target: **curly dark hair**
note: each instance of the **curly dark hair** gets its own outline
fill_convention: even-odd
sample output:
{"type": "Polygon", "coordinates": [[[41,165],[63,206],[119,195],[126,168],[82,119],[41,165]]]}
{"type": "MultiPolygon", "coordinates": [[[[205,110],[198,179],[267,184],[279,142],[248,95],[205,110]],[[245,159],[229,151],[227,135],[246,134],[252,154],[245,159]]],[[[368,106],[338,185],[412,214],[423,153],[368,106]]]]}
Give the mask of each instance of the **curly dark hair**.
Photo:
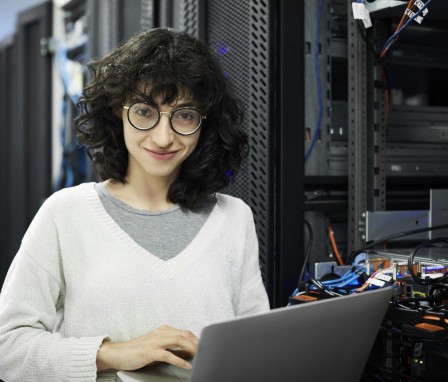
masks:
{"type": "Polygon", "coordinates": [[[202,205],[205,196],[214,193],[226,187],[237,173],[248,149],[247,136],[240,128],[243,114],[239,101],[234,97],[230,83],[225,76],[217,58],[203,43],[185,33],[167,29],[157,28],[138,34],[101,59],[93,61],[87,65],[90,72],[90,78],[78,103],[80,115],[75,119],[79,142],[87,147],[89,155],[93,161],[94,167],[101,179],[115,179],[125,183],[128,163],[128,152],[125,146],[122,121],[114,111],[118,110],[127,98],[139,96],[154,104],[156,98],[161,97],[163,104],[170,104],[183,96],[186,92],[195,102],[202,113],[208,116],[202,125],[199,141],[194,151],[184,162],[178,177],[168,190],[168,197],[171,202],[180,204],[183,208],[194,209],[202,205]],[[140,89],[142,84],[147,87],[143,93],[140,89]]]}

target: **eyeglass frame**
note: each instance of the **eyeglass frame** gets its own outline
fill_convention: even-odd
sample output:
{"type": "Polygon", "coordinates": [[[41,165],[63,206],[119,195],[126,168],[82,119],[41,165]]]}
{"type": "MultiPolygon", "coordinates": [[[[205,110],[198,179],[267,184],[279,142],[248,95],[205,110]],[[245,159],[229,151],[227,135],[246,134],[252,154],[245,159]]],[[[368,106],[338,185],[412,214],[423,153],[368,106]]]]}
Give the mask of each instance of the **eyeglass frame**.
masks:
{"type": "Polygon", "coordinates": [[[127,118],[130,124],[136,129],[140,131],[148,131],[156,127],[159,122],[163,113],[169,116],[169,120],[170,128],[176,133],[183,136],[187,136],[191,135],[195,133],[200,129],[202,125],[202,121],[207,118],[207,115],[203,115],[197,108],[187,106],[178,108],[170,112],[166,112],[160,111],[158,107],[152,105],[147,102],[136,100],[131,103],[131,104],[127,106],[122,102],[122,107],[127,110],[127,118]],[[134,125],[131,121],[129,113],[132,106],[138,103],[143,103],[155,108],[158,112],[158,116],[157,120],[153,126],[149,128],[141,128],[134,125]],[[177,131],[173,126],[171,119],[173,114],[180,110],[185,110],[193,110],[199,113],[200,117],[200,121],[198,126],[194,131],[187,133],[182,133],[177,131]]]}

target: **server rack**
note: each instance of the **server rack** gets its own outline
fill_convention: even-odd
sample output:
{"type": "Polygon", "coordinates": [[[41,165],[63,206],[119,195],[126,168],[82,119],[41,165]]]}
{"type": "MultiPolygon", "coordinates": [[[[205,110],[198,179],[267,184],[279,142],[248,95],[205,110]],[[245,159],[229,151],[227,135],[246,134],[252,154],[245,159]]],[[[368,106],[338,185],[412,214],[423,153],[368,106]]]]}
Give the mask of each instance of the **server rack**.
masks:
{"type": "MultiPolygon", "coordinates": [[[[293,1],[276,2],[255,0],[242,2],[238,1],[223,2],[213,0],[209,1],[180,1],[183,11],[176,13],[189,22],[185,24],[187,31],[206,41],[219,55],[226,74],[232,79],[237,96],[243,101],[247,117],[242,126],[249,136],[250,150],[248,161],[234,184],[230,185],[226,192],[242,198],[250,205],[253,211],[260,245],[260,260],[262,273],[272,306],[286,305],[288,295],[296,284],[301,260],[304,235],[302,225],[296,223],[304,217],[300,199],[303,194],[303,186],[299,176],[303,163],[303,140],[300,128],[304,120],[303,90],[304,86],[303,31],[296,29],[305,19],[305,4],[293,1]],[[204,13],[205,19],[196,16],[204,13]],[[195,26],[193,20],[198,20],[199,24],[195,26]]],[[[181,21],[174,19],[174,25],[183,25],[181,21]]]]}
{"type": "Polygon", "coordinates": [[[15,36],[12,35],[2,41],[0,48],[0,136],[0,174],[5,182],[0,191],[0,210],[2,211],[0,215],[0,280],[3,280],[12,259],[11,226],[10,221],[13,214],[13,210],[9,201],[11,200],[11,188],[6,181],[11,180],[13,176],[11,160],[11,138],[14,130],[16,113],[14,113],[16,95],[15,91],[14,74],[16,66],[15,51],[15,36]]]}
{"type": "MultiPolygon", "coordinates": [[[[447,3],[433,1],[422,25],[412,25],[404,31],[391,50],[385,62],[378,60],[372,52],[372,46],[379,50],[397,25],[405,7],[388,7],[371,14],[373,29],[366,30],[352,17],[352,1],[333,0],[309,5],[306,31],[316,31],[316,20],[321,20],[321,27],[331,31],[314,46],[312,38],[306,39],[310,54],[308,58],[313,57],[313,46],[319,49],[316,62],[322,75],[320,86],[324,107],[321,134],[316,144],[318,156],[307,159],[304,168],[305,192],[305,218],[310,221],[318,243],[311,254],[310,262],[335,260],[328,232],[321,226],[333,223],[344,261],[351,265],[351,254],[366,245],[367,237],[366,217],[379,212],[429,210],[431,189],[446,189],[448,184],[446,174],[448,118],[448,99],[437,89],[444,89],[446,81],[446,40],[448,33],[445,25],[448,12],[447,3]],[[320,17],[316,17],[321,3],[320,17]],[[436,78],[441,85],[435,85],[436,78]]],[[[443,362],[446,357],[446,331],[435,341],[420,338],[413,333],[401,333],[404,317],[395,315],[386,317],[390,326],[380,334],[363,380],[441,380],[447,377],[443,362]]],[[[312,135],[318,113],[317,102],[311,102],[306,109],[307,130],[306,141],[312,135]]],[[[312,101],[317,98],[316,80],[305,81],[306,91],[312,101]]],[[[398,223],[392,233],[399,232],[406,222],[398,223]]],[[[410,245],[390,242],[389,246],[410,245]]],[[[309,58],[308,65],[314,65],[315,61],[309,58]]],[[[375,5],[376,1],[368,1],[366,5],[375,5]]],[[[311,70],[308,78],[314,78],[311,70]]],[[[413,224],[420,224],[417,218],[413,224]]],[[[306,149],[310,142],[305,141],[306,149]]]]}
{"type": "Polygon", "coordinates": [[[1,198],[2,210],[1,229],[5,232],[4,245],[1,250],[2,272],[6,270],[19,245],[28,225],[43,201],[51,192],[51,116],[51,58],[48,45],[51,35],[52,2],[45,2],[19,14],[17,21],[17,30],[14,39],[3,47],[3,60],[8,78],[1,82],[1,92],[5,100],[2,129],[3,134],[2,141],[8,147],[2,157],[2,176],[5,181],[5,199],[1,198]]]}
{"type": "MultiPolygon", "coordinates": [[[[448,125],[448,100],[440,91],[444,86],[436,86],[437,78],[440,84],[446,83],[446,48],[444,42],[448,34],[444,23],[447,13],[446,4],[442,2],[431,3],[430,10],[422,25],[410,25],[400,36],[383,63],[377,60],[372,50],[381,48],[403,13],[405,6],[391,7],[379,4],[386,8],[371,14],[373,27],[366,30],[352,17],[352,0],[329,0],[308,3],[305,24],[307,49],[305,53],[307,68],[306,94],[311,95],[306,100],[306,150],[313,134],[318,113],[314,67],[314,42],[318,9],[317,5],[322,4],[320,18],[321,28],[318,61],[322,80],[320,86],[324,106],[320,135],[312,155],[307,159],[304,170],[305,192],[305,218],[311,222],[317,240],[309,262],[335,260],[327,228],[332,225],[343,257],[347,259],[353,251],[366,245],[366,213],[378,211],[429,209],[430,189],[446,188],[448,183],[446,172],[448,142],[446,138],[448,125]]],[[[369,1],[367,5],[381,2],[369,1]]]]}

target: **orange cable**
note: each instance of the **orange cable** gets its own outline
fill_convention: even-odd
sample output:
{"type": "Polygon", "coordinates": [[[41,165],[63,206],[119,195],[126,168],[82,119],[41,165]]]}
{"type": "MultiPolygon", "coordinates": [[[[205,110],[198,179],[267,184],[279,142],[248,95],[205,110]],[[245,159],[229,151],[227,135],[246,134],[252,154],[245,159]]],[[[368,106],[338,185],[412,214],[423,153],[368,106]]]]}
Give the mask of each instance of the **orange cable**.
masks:
{"type": "MultiPolygon", "coordinates": [[[[406,13],[407,10],[412,8],[414,4],[414,0],[410,0],[402,17],[394,33],[395,33],[401,28],[404,23],[406,18],[408,17],[406,13]]],[[[382,60],[390,47],[395,43],[399,36],[398,36],[381,52],[380,57],[382,60]]]]}
{"type": "Polygon", "coordinates": [[[336,259],[340,266],[344,265],[344,263],[338,249],[336,242],[334,238],[334,233],[331,227],[330,226],[328,230],[331,243],[336,259]]]}

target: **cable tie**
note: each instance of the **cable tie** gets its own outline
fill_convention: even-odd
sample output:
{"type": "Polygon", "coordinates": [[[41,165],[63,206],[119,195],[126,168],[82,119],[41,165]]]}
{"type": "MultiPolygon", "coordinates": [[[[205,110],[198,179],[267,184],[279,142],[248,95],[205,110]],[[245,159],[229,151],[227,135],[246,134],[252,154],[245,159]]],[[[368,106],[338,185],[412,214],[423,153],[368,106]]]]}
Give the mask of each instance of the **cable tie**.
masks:
{"type": "Polygon", "coordinates": [[[392,279],[392,277],[388,275],[382,274],[381,275],[380,273],[376,275],[375,278],[386,282],[390,282],[392,279]]]}
{"type": "Polygon", "coordinates": [[[372,25],[370,14],[366,7],[364,3],[356,2],[352,2],[352,7],[354,19],[357,19],[362,20],[363,24],[366,29],[371,27],[372,25]]]}
{"type": "MultiPolygon", "coordinates": [[[[427,5],[421,0],[416,0],[413,5],[417,6],[420,10],[421,9],[427,5]]],[[[428,7],[424,8],[422,12],[422,16],[425,16],[428,12],[428,8],[426,8],[428,7]]]]}
{"type": "MultiPolygon", "coordinates": [[[[405,11],[406,15],[410,18],[414,17],[415,13],[408,8],[405,11]]],[[[424,16],[420,15],[416,17],[415,16],[414,21],[415,21],[420,24],[422,23],[423,19],[424,16]]],[[[422,15],[423,13],[426,9],[422,11],[422,15]]]]}
{"type": "Polygon", "coordinates": [[[367,284],[371,284],[379,287],[383,287],[386,283],[385,281],[379,280],[375,278],[371,278],[366,281],[367,284]]]}

